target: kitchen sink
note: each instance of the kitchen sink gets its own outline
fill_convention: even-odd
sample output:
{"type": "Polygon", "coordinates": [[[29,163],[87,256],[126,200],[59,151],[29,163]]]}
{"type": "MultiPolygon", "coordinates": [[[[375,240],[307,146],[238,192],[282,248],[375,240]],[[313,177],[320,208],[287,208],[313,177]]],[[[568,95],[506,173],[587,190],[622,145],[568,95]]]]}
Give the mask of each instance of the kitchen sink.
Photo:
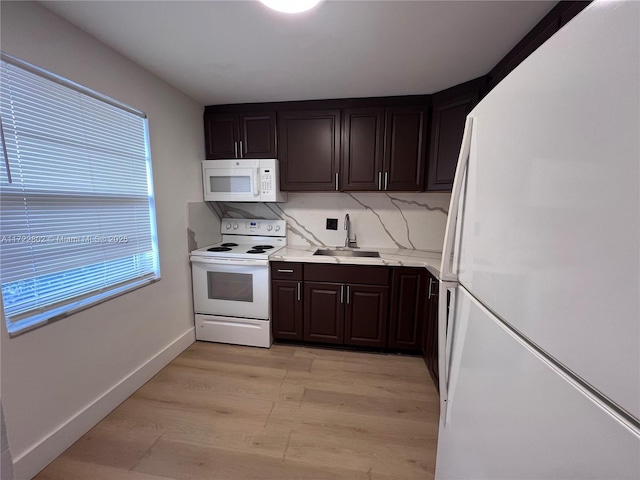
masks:
{"type": "Polygon", "coordinates": [[[346,249],[317,249],[314,255],[332,256],[353,257],[373,257],[378,258],[380,257],[379,252],[373,251],[369,251],[346,249]]]}

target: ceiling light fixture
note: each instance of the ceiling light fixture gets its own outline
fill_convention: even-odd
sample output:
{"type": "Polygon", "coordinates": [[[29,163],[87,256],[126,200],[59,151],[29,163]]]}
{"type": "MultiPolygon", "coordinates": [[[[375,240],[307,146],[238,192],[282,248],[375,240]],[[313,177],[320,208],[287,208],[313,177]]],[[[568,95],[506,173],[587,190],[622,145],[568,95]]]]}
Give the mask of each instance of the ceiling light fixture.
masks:
{"type": "Polygon", "coordinates": [[[260,0],[260,2],[272,9],[284,13],[301,13],[310,10],[323,0],[260,0]]]}

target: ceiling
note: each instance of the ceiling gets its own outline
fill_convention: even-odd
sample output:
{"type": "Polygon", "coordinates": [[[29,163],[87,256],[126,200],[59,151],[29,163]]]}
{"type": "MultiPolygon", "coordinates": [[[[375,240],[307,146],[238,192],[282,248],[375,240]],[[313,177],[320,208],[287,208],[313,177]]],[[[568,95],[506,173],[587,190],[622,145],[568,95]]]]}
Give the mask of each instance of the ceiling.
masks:
{"type": "Polygon", "coordinates": [[[308,13],[289,16],[271,11],[256,0],[214,1],[43,1],[41,4],[205,105],[273,101],[423,94],[433,93],[486,74],[557,3],[546,1],[352,1],[327,0],[308,13]]]}

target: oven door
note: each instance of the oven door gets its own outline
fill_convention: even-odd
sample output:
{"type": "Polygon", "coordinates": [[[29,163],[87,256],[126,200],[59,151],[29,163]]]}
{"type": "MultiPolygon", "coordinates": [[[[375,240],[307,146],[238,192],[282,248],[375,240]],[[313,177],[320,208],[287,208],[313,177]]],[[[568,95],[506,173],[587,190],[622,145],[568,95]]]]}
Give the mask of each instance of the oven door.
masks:
{"type": "Polygon", "coordinates": [[[269,281],[268,274],[269,270],[267,261],[236,259],[232,260],[208,258],[191,256],[192,267],[194,302],[195,313],[227,316],[240,318],[269,319],[269,281]]]}

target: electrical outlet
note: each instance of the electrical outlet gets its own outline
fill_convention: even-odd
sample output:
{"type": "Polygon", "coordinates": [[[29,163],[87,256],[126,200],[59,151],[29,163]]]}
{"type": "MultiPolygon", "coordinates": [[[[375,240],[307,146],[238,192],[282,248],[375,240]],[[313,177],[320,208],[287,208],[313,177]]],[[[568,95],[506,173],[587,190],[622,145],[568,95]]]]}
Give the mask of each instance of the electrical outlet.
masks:
{"type": "Polygon", "coordinates": [[[326,229],[329,230],[337,230],[338,226],[338,219],[328,218],[326,220],[326,229]]]}

